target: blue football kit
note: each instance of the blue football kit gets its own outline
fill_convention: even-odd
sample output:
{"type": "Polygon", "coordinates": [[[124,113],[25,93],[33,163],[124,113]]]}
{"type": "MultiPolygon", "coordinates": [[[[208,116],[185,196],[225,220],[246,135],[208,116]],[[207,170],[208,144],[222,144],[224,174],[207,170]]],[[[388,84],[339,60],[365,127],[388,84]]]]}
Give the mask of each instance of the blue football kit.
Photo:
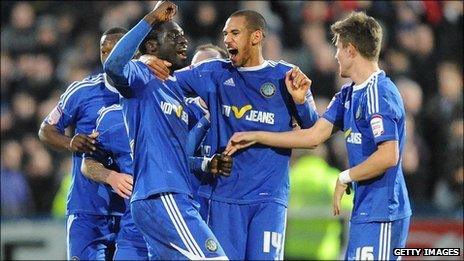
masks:
{"type": "Polygon", "coordinates": [[[343,86],[340,92],[335,95],[323,117],[343,131],[345,136],[350,168],[358,165],[364,161],[377,150],[378,144],[387,141],[398,141],[399,147],[399,161],[396,166],[388,169],[384,174],[372,179],[352,183],[354,191],[354,204],[350,224],[350,236],[345,259],[352,260],[364,260],[369,257],[378,260],[389,260],[394,258],[392,249],[405,246],[408,230],[411,211],[407,190],[401,166],[401,161],[405,139],[405,113],[402,99],[394,83],[387,77],[383,71],[379,70],[373,74],[363,83],[359,85],[351,84],[343,86]]]}
{"type": "MultiPolygon", "coordinates": [[[[230,177],[219,177],[213,182],[200,185],[199,196],[205,198],[208,205],[200,207],[209,210],[201,213],[219,240],[229,258],[236,260],[251,259],[282,259],[289,185],[288,173],[291,150],[256,145],[234,154],[234,162],[230,177]]],[[[309,102],[313,96],[308,92],[308,102],[301,105],[295,105],[285,86],[285,75],[293,66],[284,62],[266,61],[259,66],[235,68],[229,60],[213,59],[196,64],[174,72],[174,74],[179,85],[186,96],[192,95],[199,96],[207,103],[211,116],[211,126],[205,139],[210,155],[223,151],[234,132],[262,130],[277,132],[292,130],[292,118],[296,118],[302,127],[307,128],[311,127],[319,117],[309,102]]]]}
{"type": "MultiPolygon", "coordinates": [[[[71,187],[68,195],[67,204],[67,243],[68,259],[74,258],[85,259],[103,259],[110,254],[109,249],[114,243],[114,239],[120,217],[124,212],[124,201],[107,187],[87,178],[81,173],[82,153],[72,153],[72,174],[71,187]]],[[[44,120],[45,123],[55,126],[62,134],[68,126],[75,125],[75,133],[90,134],[95,127],[95,122],[98,116],[98,111],[101,107],[113,105],[119,101],[119,94],[107,81],[105,74],[99,74],[71,84],[60,98],[57,105],[44,120]]]]}
{"type": "MultiPolygon", "coordinates": [[[[99,112],[99,116],[96,121],[96,126],[95,131],[99,133],[97,140],[97,145],[99,149],[91,155],[86,154],[86,158],[91,158],[103,164],[107,168],[122,173],[132,175],[133,170],[133,166],[129,139],[127,134],[122,112],[122,108],[118,103],[108,107],[103,107],[99,112]]],[[[125,199],[126,208],[124,214],[121,218],[120,223],[120,229],[116,237],[115,246],[114,260],[148,260],[148,252],[145,240],[142,235],[136,227],[132,218],[130,210],[129,200],[125,199]]]]}
{"type": "Polygon", "coordinates": [[[131,209],[134,221],[137,227],[142,233],[148,245],[149,258],[172,259],[223,259],[227,258],[221,246],[198,212],[199,206],[192,198],[192,191],[189,167],[186,151],[186,147],[189,124],[189,116],[185,109],[184,98],[176,82],[171,80],[163,82],[154,76],[146,65],[139,61],[131,61],[131,58],[144,38],[152,28],[144,19],[140,22],[120,39],[105,63],[105,70],[116,85],[120,93],[126,98],[121,102],[131,144],[131,150],[134,161],[134,177],[135,183],[131,200],[131,209]]]}

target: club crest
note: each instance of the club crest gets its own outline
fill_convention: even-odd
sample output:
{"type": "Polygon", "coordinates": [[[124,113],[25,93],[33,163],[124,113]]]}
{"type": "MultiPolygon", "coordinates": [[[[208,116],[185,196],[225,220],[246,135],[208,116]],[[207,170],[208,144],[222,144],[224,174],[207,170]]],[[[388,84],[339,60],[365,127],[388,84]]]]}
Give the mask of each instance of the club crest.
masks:
{"type": "Polygon", "coordinates": [[[265,97],[268,98],[272,97],[275,94],[276,90],[276,86],[275,88],[274,84],[268,82],[263,84],[260,89],[261,94],[265,97]]]}
{"type": "Polygon", "coordinates": [[[218,245],[216,241],[210,238],[206,240],[205,245],[208,251],[212,252],[216,252],[218,248],[218,245]]]}

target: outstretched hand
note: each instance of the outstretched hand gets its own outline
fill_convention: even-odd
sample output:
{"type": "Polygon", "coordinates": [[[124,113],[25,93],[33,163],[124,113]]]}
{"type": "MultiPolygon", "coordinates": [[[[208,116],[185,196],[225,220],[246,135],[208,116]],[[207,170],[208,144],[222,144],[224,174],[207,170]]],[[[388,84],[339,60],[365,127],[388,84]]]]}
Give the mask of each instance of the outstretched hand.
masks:
{"type": "Polygon", "coordinates": [[[312,83],[312,82],[298,67],[294,67],[286,73],[285,82],[288,91],[296,104],[303,104],[306,100],[306,96],[312,83]]]}
{"type": "Polygon", "coordinates": [[[170,74],[170,71],[168,67],[172,66],[173,65],[169,62],[165,60],[163,60],[153,55],[147,54],[143,54],[139,59],[142,63],[146,64],[153,74],[157,77],[162,80],[167,80],[170,74]]]}
{"type": "Polygon", "coordinates": [[[251,132],[238,132],[234,133],[232,137],[230,138],[226,148],[223,154],[230,155],[234,154],[237,150],[245,148],[257,143],[257,133],[255,132],[249,131],[251,132]]]}

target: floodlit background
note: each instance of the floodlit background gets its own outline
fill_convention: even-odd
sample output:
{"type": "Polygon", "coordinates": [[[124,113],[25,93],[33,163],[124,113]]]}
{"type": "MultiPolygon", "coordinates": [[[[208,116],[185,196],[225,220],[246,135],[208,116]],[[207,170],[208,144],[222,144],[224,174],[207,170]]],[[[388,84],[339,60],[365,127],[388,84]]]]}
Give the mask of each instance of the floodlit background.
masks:
{"type": "MultiPolygon", "coordinates": [[[[413,210],[413,215],[408,242],[409,247],[462,247],[463,241],[463,106],[462,102],[463,78],[463,1],[346,1],[342,2],[266,1],[177,1],[179,12],[176,18],[188,37],[190,58],[196,46],[206,43],[222,44],[221,30],[228,15],[239,9],[254,9],[264,15],[268,24],[264,53],[266,59],[283,60],[297,65],[313,80],[312,89],[319,110],[322,114],[329,101],[345,80],[338,78],[334,47],[331,43],[330,25],[353,10],[364,10],[380,22],[384,30],[384,43],[381,55],[381,66],[397,85],[404,100],[407,113],[407,142],[403,157],[403,166],[413,210]]],[[[102,1],[88,2],[48,1],[26,2],[1,1],[1,259],[65,259],[65,206],[70,177],[70,153],[52,151],[38,141],[37,132],[41,122],[70,83],[101,71],[99,56],[99,40],[102,32],[113,26],[120,26],[130,29],[154,6],[154,1],[144,2],[129,1],[117,2],[102,1]]],[[[293,152],[291,176],[291,192],[286,241],[286,259],[335,259],[343,253],[351,204],[349,198],[345,203],[345,215],[341,218],[332,218],[330,206],[333,187],[337,174],[348,167],[343,135],[339,134],[315,151],[299,150],[293,152]]]]}

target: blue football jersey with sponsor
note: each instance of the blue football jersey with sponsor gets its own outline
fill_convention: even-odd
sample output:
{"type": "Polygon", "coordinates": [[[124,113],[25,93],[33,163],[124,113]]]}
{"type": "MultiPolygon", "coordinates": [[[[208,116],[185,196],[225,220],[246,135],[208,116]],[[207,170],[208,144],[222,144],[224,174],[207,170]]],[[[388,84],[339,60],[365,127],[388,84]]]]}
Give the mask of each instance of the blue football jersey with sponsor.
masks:
{"type": "MultiPolygon", "coordinates": [[[[207,103],[211,116],[211,126],[204,143],[208,146],[209,155],[223,151],[229,139],[234,132],[260,130],[277,132],[288,131],[292,129],[292,116],[297,115],[295,105],[286,88],[284,80],[286,72],[291,69],[292,65],[282,62],[266,61],[260,66],[235,68],[229,60],[213,59],[174,72],[176,79],[186,96],[194,94],[199,96],[207,103]]],[[[199,195],[205,197],[211,197],[216,200],[234,203],[250,203],[271,201],[286,205],[289,187],[289,180],[288,173],[291,150],[256,145],[235,154],[231,177],[219,177],[214,183],[202,185],[199,190],[199,195]]]]}
{"type": "Polygon", "coordinates": [[[186,147],[189,124],[189,116],[184,99],[175,81],[169,80],[163,82],[154,76],[146,65],[139,61],[131,60],[124,68],[124,73],[129,87],[117,87],[121,93],[129,93],[121,101],[131,143],[134,162],[134,174],[135,184],[131,201],[145,199],[151,195],[166,192],[186,193],[191,195],[190,176],[185,146],[186,147]]]}
{"type": "MultiPolygon", "coordinates": [[[[112,105],[119,101],[119,95],[116,89],[107,83],[106,74],[100,74],[72,83],[60,98],[58,104],[48,116],[43,120],[48,124],[56,126],[62,134],[68,126],[75,125],[75,133],[89,134],[93,131],[99,110],[103,107],[112,105]]],[[[67,214],[84,213],[96,215],[121,215],[124,211],[124,202],[115,198],[119,197],[107,187],[99,183],[93,181],[87,178],[81,173],[82,153],[73,153],[72,158],[73,165],[72,170],[71,188],[68,195],[67,204],[67,214]]]]}
{"type": "Polygon", "coordinates": [[[353,84],[343,86],[340,92],[335,95],[323,117],[343,131],[345,136],[350,168],[360,164],[377,150],[377,145],[382,142],[396,140],[399,144],[399,161],[397,165],[387,170],[384,174],[372,179],[352,183],[355,191],[351,221],[356,223],[378,221],[391,221],[411,216],[411,210],[406,186],[401,166],[402,162],[403,147],[406,140],[405,133],[405,113],[402,99],[394,83],[387,77],[383,71],[377,71],[363,83],[357,86],[353,84]]]}

